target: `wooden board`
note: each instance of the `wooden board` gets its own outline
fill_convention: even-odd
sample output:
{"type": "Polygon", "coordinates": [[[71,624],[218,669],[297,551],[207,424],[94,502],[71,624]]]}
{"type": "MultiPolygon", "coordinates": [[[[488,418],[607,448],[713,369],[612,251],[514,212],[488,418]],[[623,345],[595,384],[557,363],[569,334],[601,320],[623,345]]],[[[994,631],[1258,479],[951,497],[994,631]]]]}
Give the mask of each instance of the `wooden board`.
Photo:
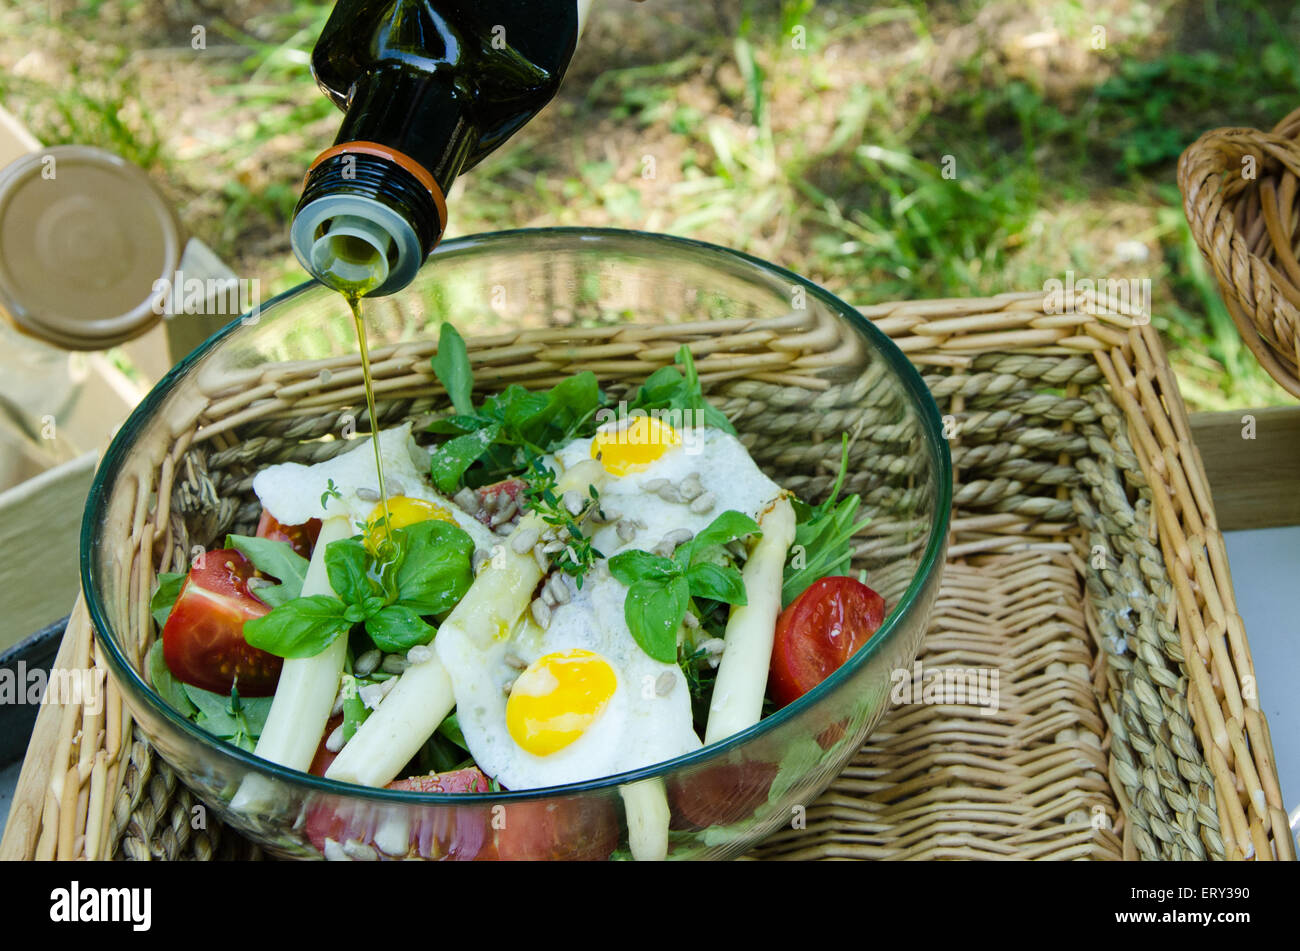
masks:
{"type": "Polygon", "coordinates": [[[1220,529],[1224,531],[1250,529],[1300,524],[1300,407],[1270,407],[1218,413],[1200,413],[1191,415],[1191,427],[1210,485],[1220,529]]]}
{"type": "Polygon", "coordinates": [[[5,591],[5,610],[0,616],[0,650],[5,649],[64,616],[79,593],[79,536],[82,516],[98,453],[91,452],[58,466],[0,494],[0,590],[5,591]]]}

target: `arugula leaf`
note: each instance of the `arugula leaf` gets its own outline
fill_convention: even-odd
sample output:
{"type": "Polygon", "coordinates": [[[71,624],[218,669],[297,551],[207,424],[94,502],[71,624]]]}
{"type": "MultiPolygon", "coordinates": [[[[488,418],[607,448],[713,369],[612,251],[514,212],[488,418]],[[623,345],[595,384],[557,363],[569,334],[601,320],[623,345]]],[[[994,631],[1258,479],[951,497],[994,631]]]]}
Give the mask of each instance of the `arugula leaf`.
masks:
{"type": "Polygon", "coordinates": [[[795,511],[805,516],[796,524],[795,537],[790,550],[791,556],[784,569],[782,589],[782,607],[786,607],[813,583],[825,577],[850,573],[853,548],[852,537],[872,521],[869,517],[854,521],[860,502],[859,495],[852,494],[837,502],[847,473],[848,453],[848,435],[842,436],[842,451],[840,471],[827,499],[814,509],[803,505],[795,511]]]}
{"type": "Polygon", "coordinates": [[[501,434],[501,424],[487,421],[482,428],[454,438],[440,445],[431,455],[431,479],[439,490],[447,494],[453,493],[461,481],[467,469],[480,459],[501,434]]]}
{"type": "Polygon", "coordinates": [[[706,598],[733,605],[742,606],[747,604],[747,596],[741,573],[733,567],[729,569],[712,563],[697,563],[688,567],[684,573],[692,596],[706,598]]]}
{"type": "Polygon", "coordinates": [[[650,657],[663,663],[674,663],[677,657],[677,632],[688,605],[689,591],[685,577],[677,576],[663,582],[645,580],[636,582],[629,587],[624,607],[626,620],[635,640],[650,657]]]}
{"type": "Polygon", "coordinates": [[[464,596],[473,580],[471,562],[475,543],[464,530],[453,524],[439,520],[428,520],[392,532],[402,554],[395,576],[397,602],[419,614],[436,615],[449,610],[464,596]]]}
{"type": "Polygon", "coordinates": [[[681,367],[680,371],[675,367],[663,367],[653,373],[640,388],[634,401],[629,405],[629,409],[661,409],[692,410],[702,415],[704,423],[736,436],[736,430],[724,414],[705,399],[689,346],[684,343],[676,354],[675,363],[681,367]]]}
{"type": "Polygon", "coordinates": [[[613,556],[607,562],[611,574],[618,580],[629,587],[636,582],[642,580],[666,580],[681,574],[681,567],[670,559],[637,549],[630,549],[613,556]]]}
{"type": "Polygon", "coordinates": [[[430,643],[436,630],[421,618],[418,612],[403,604],[399,603],[384,607],[365,621],[366,631],[379,649],[387,653],[401,653],[417,645],[430,643]]]}
{"type": "Polygon", "coordinates": [[[255,568],[279,581],[279,585],[265,585],[251,590],[256,597],[271,607],[275,607],[300,596],[309,561],[295,552],[289,543],[256,537],[232,535],[227,536],[225,547],[235,549],[245,556],[255,568]]]}
{"type": "Polygon", "coordinates": [[[231,695],[225,696],[186,684],[184,690],[197,709],[194,719],[197,724],[214,735],[229,740],[236,745],[251,752],[264,727],[273,697],[243,698],[238,695],[237,688],[232,688],[231,695]]]}
{"type": "Polygon", "coordinates": [[[468,752],[468,746],[459,723],[457,713],[453,712],[446,717],[438,727],[437,732],[444,736],[463,750],[468,752]]]}
{"type": "Polygon", "coordinates": [[[342,601],[327,595],[316,595],[295,599],[275,608],[265,616],[244,622],[244,639],[252,646],[286,658],[298,658],[314,656],[326,648],[339,636],[346,633],[353,623],[344,616],[346,607],[342,601]]]}
{"type": "Polygon", "coordinates": [[[155,641],[149,652],[147,660],[150,682],[157,694],[171,707],[185,717],[192,717],[196,710],[195,705],[190,701],[182,684],[172,674],[166,664],[163,652],[163,643],[161,639],[155,641]]]}
{"type": "Polygon", "coordinates": [[[171,610],[179,595],[187,575],[183,573],[164,573],[158,575],[159,586],[150,600],[150,610],[155,621],[160,629],[164,627],[171,610]]]}
{"type": "Polygon", "coordinates": [[[472,392],[472,372],[464,339],[450,322],[444,322],[440,329],[438,350],[432,359],[432,367],[437,377],[446,390],[458,414],[473,415],[472,392]]]}

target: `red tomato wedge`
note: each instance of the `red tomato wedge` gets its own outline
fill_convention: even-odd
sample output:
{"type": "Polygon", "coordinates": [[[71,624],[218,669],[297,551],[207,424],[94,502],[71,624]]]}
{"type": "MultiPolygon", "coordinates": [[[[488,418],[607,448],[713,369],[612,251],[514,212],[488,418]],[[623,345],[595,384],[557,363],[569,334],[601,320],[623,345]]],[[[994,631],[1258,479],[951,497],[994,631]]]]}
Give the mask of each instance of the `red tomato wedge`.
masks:
{"type": "Polygon", "coordinates": [[[300,525],[285,525],[276,520],[267,510],[263,509],[255,534],[258,537],[274,541],[288,542],[296,553],[308,559],[321,531],[321,519],[311,519],[300,525]]]}
{"type": "Polygon", "coordinates": [[[697,829],[717,825],[729,825],[751,816],[759,807],[767,802],[771,786],[779,771],[777,763],[749,762],[725,762],[702,768],[685,777],[670,776],[667,783],[668,796],[672,807],[672,829],[697,829]]]}
{"type": "Polygon", "coordinates": [[[476,766],[439,774],[431,774],[398,780],[389,783],[386,788],[424,793],[450,793],[487,792],[490,787],[487,777],[476,766]]]}
{"type": "Polygon", "coordinates": [[[330,736],[344,721],[342,714],[329,718],[316,752],[308,769],[309,773],[323,777],[338,754],[330,751],[326,747],[326,742],[330,736]]]}
{"type": "Polygon", "coordinates": [[[828,577],[813,583],[782,612],[777,621],[767,694],[780,706],[787,705],[814,688],[842,665],[878,630],[885,617],[885,604],[880,595],[852,577],[828,577]]]}
{"type": "Polygon", "coordinates": [[[243,622],[266,615],[270,609],[250,593],[247,583],[254,573],[253,566],[237,550],[221,549],[205,553],[188,574],[162,632],[164,659],[172,674],[182,681],[216,693],[228,694],[236,681],[241,695],[254,697],[273,695],[282,664],[282,659],[248,645],[243,636],[243,622]]]}
{"type": "Polygon", "coordinates": [[[604,861],[618,845],[618,820],[614,805],[607,799],[568,798],[504,804],[494,816],[492,826],[496,831],[496,851],[499,859],[505,861],[565,860],[574,861],[604,861]]]}
{"type": "MultiPolygon", "coordinates": [[[[486,506],[489,496],[497,496],[498,504],[503,505],[509,500],[521,505],[520,496],[526,486],[525,481],[519,478],[513,477],[480,487],[476,490],[481,505],[486,506]]],[[[493,513],[487,512],[485,508],[481,508],[476,517],[485,524],[489,524],[493,513]]]]}

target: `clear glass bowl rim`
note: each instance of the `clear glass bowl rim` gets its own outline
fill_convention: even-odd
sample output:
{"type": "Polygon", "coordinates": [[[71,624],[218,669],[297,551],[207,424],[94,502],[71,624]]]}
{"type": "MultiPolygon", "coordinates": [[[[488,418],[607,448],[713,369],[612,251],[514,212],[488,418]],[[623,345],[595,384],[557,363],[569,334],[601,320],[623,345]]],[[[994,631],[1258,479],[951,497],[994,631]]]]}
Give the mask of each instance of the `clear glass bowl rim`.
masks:
{"type": "MultiPolygon", "coordinates": [[[[386,803],[448,806],[559,798],[604,791],[646,779],[666,777],[682,769],[705,764],[773,730],[835,690],[890,640],[934,572],[942,569],[941,556],[949,526],[952,495],[951,458],[937,406],[919,374],[895,343],[856,309],[818,285],[789,270],[740,251],[693,239],[629,229],[557,227],[495,231],[449,239],[433,251],[427,260],[493,243],[554,238],[666,245],[675,249],[740,261],[761,272],[803,286],[807,292],[866,336],[904,387],[924,424],[925,443],[938,487],[928,544],[908,587],[877,633],[840,668],[802,697],[725,740],[651,766],[583,782],[537,789],[476,793],[421,793],[364,786],[327,779],[272,763],[212,735],[175,711],[152,690],[123,654],[99,598],[93,557],[101,518],[100,508],[141,430],[193,366],[244,324],[234,319],[175,365],[151,390],[118,430],[95,472],[83,518],[80,543],[80,575],[89,615],[121,688],[188,737],[237,762],[246,771],[266,774],[316,793],[386,803]]],[[[308,280],[276,296],[260,307],[262,315],[319,285],[308,280]]]]}

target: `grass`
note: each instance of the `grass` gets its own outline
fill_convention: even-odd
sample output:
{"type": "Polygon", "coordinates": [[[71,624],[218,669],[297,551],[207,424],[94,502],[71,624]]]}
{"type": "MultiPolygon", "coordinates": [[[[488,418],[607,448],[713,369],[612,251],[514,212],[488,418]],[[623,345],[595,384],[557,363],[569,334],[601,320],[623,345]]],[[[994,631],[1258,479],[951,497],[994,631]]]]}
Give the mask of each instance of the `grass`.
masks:
{"type": "MultiPolygon", "coordinates": [[[[683,234],[737,247],[804,273],[855,303],[1036,288],[1069,269],[1080,275],[1150,279],[1154,317],[1191,405],[1208,410],[1289,402],[1241,343],[1185,225],[1173,174],[1178,154],[1202,131],[1221,124],[1269,126],[1300,103],[1300,54],[1292,43],[1300,18],[1286,3],[1087,0],[900,2],[860,13],[814,0],[704,4],[662,0],[625,8],[612,0],[598,9],[560,97],[504,149],[467,175],[451,194],[452,233],[555,224],[614,225],[683,234]]],[[[337,130],[338,114],[311,83],[305,64],[329,7],[304,0],[243,0],[220,17],[209,4],[102,0],[52,18],[49,0],[21,0],[0,13],[0,95],[46,142],[84,141],[117,151],[154,172],[190,227],[244,275],[260,277],[273,292],[301,279],[285,235],[304,166],[337,130]],[[190,48],[194,25],[205,25],[207,50],[190,48]]]]}

